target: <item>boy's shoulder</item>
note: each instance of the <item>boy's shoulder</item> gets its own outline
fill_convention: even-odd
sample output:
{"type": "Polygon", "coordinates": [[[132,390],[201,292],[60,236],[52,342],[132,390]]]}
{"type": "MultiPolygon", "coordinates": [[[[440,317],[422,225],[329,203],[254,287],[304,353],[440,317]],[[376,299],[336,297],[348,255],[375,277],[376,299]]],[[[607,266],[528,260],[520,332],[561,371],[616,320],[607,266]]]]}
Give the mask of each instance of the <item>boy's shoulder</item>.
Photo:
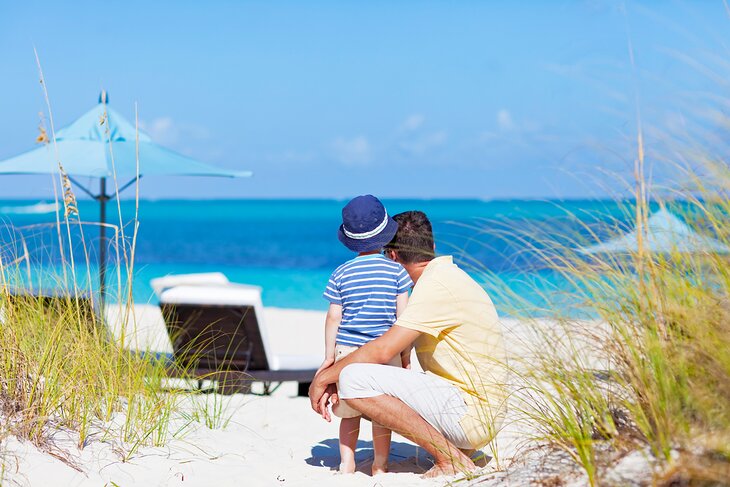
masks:
{"type": "Polygon", "coordinates": [[[370,258],[364,259],[360,257],[356,257],[349,260],[337,267],[333,273],[333,276],[338,276],[350,269],[360,267],[369,267],[373,266],[384,267],[391,271],[398,273],[403,269],[402,265],[385,257],[378,255],[376,255],[370,258]]]}
{"type": "Polygon", "coordinates": [[[342,273],[347,267],[351,260],[349,260],[344,263],[340,264],[332,273],[333,276],[336,276],[342,273]]]}
{"type": "Polygon", "coordinates": [[[352,258],[341,264],[333,271],[332,275],[335,277],[340,275],[350,267],[353,263],[357,261],[357,259],[356,258],[352,258]]]}
{"type": "Polygon", "coordinates": [[[400,275],[401,271],[405,272],[405,269],[399,263],[382,256],[377,256],[368,259],[364,259],[355,257],[340,265],[333,273],[333,275],[341,275],[350,270],[354,270],[360,268],[367,269],[371,269],[375,272],[386,272],[400,275]]]}

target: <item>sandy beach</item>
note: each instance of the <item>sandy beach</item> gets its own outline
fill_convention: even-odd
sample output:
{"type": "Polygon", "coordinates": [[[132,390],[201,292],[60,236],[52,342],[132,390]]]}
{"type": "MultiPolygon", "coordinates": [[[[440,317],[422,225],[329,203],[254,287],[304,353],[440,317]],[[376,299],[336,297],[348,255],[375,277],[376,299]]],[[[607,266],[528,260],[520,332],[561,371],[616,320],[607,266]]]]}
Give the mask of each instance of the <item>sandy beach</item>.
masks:
{"type": "MultiPolygon", "coordinates": [[[[77,447],[77,435],[66,431],[58,431],[50,438],[49,453],[41,451],[29,443],[10,438],[4,446],[5,480],[12,485],[125,486],[226,486],[243,485],[402,486],[443,485],[447,479],[422,479],[420,475],[431,466],[428,455],[411,442],[394,433],[390,461],[391,472],[374,478],[367,474],[372,456],[372,439],[369,425],[363,424],[357,452],[358,472],[346,477],[335,472],[339,461],[337,423],[327,423],[311,411],[307,398],[297,397],[295,383],[285,383],[270,396],[250,394],[188,396],[187,401],[201,400],[220,401],[224,427],[211,429],[202,424],[176,418],[171,429],[180,433],[166,447],[142,447],[125,459],[124,449],[129,447],[105,439],[104,428],[120,424],[124,418],[119,415],[108,425],[100,425],[82,450],[77,447]]],[[[324,312],[266,308],[266,320],[269,325],[273,347],[280,353],[321,350],[321,337],[324,312]]],[[[127,336],[127,345],[133,348],[167,351],[171,349],[158,307],[151,305],[137,305],[131,323],[136,322],[136,332],[127,336]]],[[[503,469],[525,443],[524,431],[508,422],[496,440],[499,461],[492,459],[483,470],[484,474],[503,469]]],[[[119,310],[110,307],[107,314],[109,324],[117,337],[120,331],[119,310]]],[[[193,411],[192,403],[188,403],[181,409],[193,411]]],[[[505,329],[514,328],[516,322],[509,322],[505,329]]]]}
{"type": "MultiPolygon", "coordinates": [[[[40,451],[29,444],[10,440],[5,447],[11,452],[6,458],[6,480],[23,485],[57,485],[80,486],[116,485],[125,486],[178,485],[182,486],[287,485],[373,485],[376,480],[361,472],[345,478],[332,471],[338,464],[337,425],[326,423],[311,412],[307,399],[294,397],[296,389],[285,386],[269,397],[235,395],[224,398],[226,413],[231,415],[229,424],[224,429],[212,430],[196,423],[181,439],[172,440],[165,448],[142,448],[125,463],[113,445],[105,442],[101,431],[82,452],[76,449],[74,436],[58,432],[52,440],[57,448],[69,449],[69,464],[40,451]]],[[[376,479],[382,485],[442,485],[440,481],[423,481],[418,474],[428,468],[428,460],[413,444],[394,435],[391,465],[393,472],[376,479]]],[[[371,437],[367,428],[363,428],[358,453],[359,469],[366,472],[372,451],[371,437]]]]}

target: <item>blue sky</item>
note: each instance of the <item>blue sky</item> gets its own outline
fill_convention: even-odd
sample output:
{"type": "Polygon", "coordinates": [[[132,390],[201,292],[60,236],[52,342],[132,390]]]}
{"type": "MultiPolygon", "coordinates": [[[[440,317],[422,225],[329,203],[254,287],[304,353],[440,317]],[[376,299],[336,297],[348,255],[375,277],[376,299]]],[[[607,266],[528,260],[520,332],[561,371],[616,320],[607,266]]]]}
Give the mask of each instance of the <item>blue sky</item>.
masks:
{"type": "MultiPolygon", "coordinates": [[[[645,125],[660,135],[687,128],[687,122],[706,115],[701,109],[711,93],[723,95],[730,22],[723,0],[671,2],[557,1],[504,2],[369,1],[365,2],[247,2],[243,1],[173,2],[1,2],[0,16],[0,160],[34,147],[40,111],[46,111],[32,47],[37,48],[46,78],[56,126],[64,126],[95,104],[100,88],[109,90],[111,106],[132,119],[136,102],[146,131],[157,141],[180,152],[220,166],[255,171],[254,179],[231,181],[153,177],[141,183],[143,197],[346,197],[363,193],[392,197],[538,198],[600,196],[618,188],[604,172],[629,178],[633,159],[637,96],[645,125]],[[635,52],[635,68],[629,63],[628,38],[635,52]]],[[[0,177],[1,197],[43,197],[52,194],[50,178],[0,177]]]]}

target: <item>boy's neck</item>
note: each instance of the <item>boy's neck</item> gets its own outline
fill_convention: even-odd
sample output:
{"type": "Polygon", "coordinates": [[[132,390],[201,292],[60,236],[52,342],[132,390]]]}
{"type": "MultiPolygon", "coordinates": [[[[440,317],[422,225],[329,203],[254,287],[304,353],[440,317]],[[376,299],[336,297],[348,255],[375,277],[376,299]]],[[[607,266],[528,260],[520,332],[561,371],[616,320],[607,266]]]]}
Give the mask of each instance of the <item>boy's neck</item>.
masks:
{"type": "Polygon", "coordinates": [[[379,254],[382,252],[379,250],[371,250],[373,251],[362,252],[358,253],[358,256],[363,256],[379,254]]]}

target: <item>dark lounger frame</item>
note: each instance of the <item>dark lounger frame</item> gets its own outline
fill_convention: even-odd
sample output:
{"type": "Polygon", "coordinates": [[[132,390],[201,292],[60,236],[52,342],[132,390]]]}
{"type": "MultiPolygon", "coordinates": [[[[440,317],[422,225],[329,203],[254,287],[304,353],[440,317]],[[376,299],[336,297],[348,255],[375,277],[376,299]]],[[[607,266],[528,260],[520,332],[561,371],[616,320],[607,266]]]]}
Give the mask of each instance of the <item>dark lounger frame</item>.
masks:
{"type": "Polygon", "coordinates": [[[264,383],[264,395],[272,392],[284,381],[294,381],[298,383],[298,395],[307,396],[309,386],[317,369],[291,370],[270,370],[254,307],[247,305],[228,305],[167,303],[161,302],[160,306],[173,347],[174,365],[171,369],[171,375],[192,376],[201,380],[211,380],[217,382],[219,392],[226,394],[241,392],[250,392],[252,382],[259,381],[264,383]]]}

